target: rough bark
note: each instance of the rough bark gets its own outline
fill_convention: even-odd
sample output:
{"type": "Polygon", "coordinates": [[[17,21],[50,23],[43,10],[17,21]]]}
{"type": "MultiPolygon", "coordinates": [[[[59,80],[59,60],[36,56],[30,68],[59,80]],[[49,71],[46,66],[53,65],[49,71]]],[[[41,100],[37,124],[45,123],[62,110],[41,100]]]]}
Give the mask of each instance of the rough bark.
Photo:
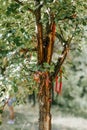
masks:
{"type": "Polygon", "coordinates": [[[40,5],[40,1],[38,0],[36,0],[36,6],[39,6],[36,10],[35,13],[36,20],[37,34],[37,47],[38,59],[38,63],[41,64],[42,64],[43,60],[43,29],[41,21],[41,7],[39,5],[40,5]]]}
{"type": "MultiPolygon", "coordinates": [[[[39,130],[51,130],[51,112],[50,114],[51,106],[51,83],[48,81],[50,81],[49,78],[50,76],[48,74],[44,73],[41,74],[43,75],[39,75],[40,77],[40,81],[39,92],[39,96],[38,94],[39,98],[39,130]]],[[[37,34],[37,46],[38,60],[38,64],[41,65],[43,64],[44,60],[45,53],[44,49],[43,40],[43,29],[41,21],[41,11],[40,2],[39,0],[35,0],[36,2],[35,1],[36,6],[38,6],[38,8],[36,10],[35,14],[36,18],[37,34]]]]}
{"type": "MultiPolygon", "coordinates": [[[[60,69],[60,68],[64,61],[66,57],[67,53],[67,51],[68,47],[66,46],[65,46],[63,51],[62,53],[63,57],[58,59],[58,61],[55,67],[55,68],[54,72],[55,71],[52,75],[47,72],[41,72],[41,74],[39,74],[40,78],[39,87],[39,95],[38,93],[39,99],[39,130],[51,130],[51,112],[50,114],[51,106],[51,100],[52,102],[51,95],[52,83],[53,77],[55,77],[58,73],[60,69]]],[[[43,66],[43,63],[46,62],[49,64],[51,63],[51,62],[53,51],[55,36],[55,28],[54,15],[52,15],[51,23],[49,23],[49,25],[47,29],[46,30],[46,36],[44,41],[43,38],[43,27],[41,21],[41,9],[42,5],[40,5],[40,0],[35,0],[35,4],[37,8],[36,7],[35,15],[36,19],[37,35],[37,50],[38,60],[38,64],[43,66]]]]}
{"type": "Polygon", "coordinates": [[[40,89],[39,94],[39,115],[40,113],[39,120],[39,130],[51,130],[51,112],[50,114],[51,106],[51,81],[47,86],[46,84],[46,80],[48,79],[44,78],[43,78],[41,82],[40,88],[39,91],[40,89]]]}
{"type": "Polygon", "coordinates": [[[48,35],[49,39],[49,43],[47,49],[47,63],[51,64],[50,63],[52,58],[54,43],[55,39],[55,27],[56,29],[55,25],[56,27],[54,20],[51,24],[51,30],[50,28],[51,31],[48,35]]]}

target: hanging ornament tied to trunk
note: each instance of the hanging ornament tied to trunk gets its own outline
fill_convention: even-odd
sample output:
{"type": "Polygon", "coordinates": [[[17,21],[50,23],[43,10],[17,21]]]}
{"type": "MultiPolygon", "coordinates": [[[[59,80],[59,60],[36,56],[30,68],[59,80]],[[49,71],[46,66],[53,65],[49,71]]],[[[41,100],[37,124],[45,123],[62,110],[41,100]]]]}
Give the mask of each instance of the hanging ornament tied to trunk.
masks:
{"type": "Polygon", "coordinates": [[[55,92],[59,94],[61,93],[62,89],[62,71],[61,69],[58,76],[57,74],[55,81],[56,79],[55,86],[55,92]]]}

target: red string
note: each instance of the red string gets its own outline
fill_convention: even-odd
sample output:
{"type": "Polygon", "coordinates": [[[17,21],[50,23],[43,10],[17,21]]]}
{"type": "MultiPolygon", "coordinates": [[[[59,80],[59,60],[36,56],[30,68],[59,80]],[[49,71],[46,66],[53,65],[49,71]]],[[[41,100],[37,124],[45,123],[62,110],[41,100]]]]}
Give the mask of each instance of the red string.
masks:
{"type": "Polygon", "coordinates": [[[55,88],[55,92],[59,91],[58,90],[58,76],[56,76],[56,81],[55,88]]]}
{"type": "Polygon", "coordinates": [[[59,89],[58,93],[60,94],[62,90],[62,82],[61,81],[59,85],[59,89]]]}
{"type": "Polygon", "coordinates": [[[61,93],[62,89],[62,70],[60,70],[60,80],[59,91],[59,95],[61,93]]]}
{"type": "Polygon", "coordinates": [[[62,89],[62,71],[60,70],[59,80],[58,81],[58,76],[56,76],[56,80],[55,89],[55,93],[56,91],[59,95],[61,93],[62,89]]]}

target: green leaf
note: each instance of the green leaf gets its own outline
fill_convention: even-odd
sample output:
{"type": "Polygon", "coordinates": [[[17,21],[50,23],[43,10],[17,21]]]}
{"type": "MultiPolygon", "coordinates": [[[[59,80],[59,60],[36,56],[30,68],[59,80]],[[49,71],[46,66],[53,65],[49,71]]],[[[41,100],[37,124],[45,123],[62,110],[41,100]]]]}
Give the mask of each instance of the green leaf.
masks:
{"type": "Polygon", "coordinates": [[[10,6],[7,7],[6,13],[7,15],[11,15],[13,13],[17,13],[18,12],[17,9],[21,6],[19,4],[15,3],[11,3],[10,6]]]}
{"type": "Polygon", "coordinates": [[[15,86],[14,89],[15,94],[18,90],[18,87],[15,86]]]}

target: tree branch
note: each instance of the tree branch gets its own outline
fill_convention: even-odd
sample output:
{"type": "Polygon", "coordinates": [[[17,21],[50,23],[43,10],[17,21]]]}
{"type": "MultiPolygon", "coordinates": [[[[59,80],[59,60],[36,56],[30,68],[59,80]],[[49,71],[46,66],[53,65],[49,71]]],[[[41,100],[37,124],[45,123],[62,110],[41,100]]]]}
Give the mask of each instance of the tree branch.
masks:
{"type": "Polygon", "coordinates": [[[56,32],[56,37],[63,43],[67,43],[67,41],[65,41],[65,39],[61,36],[62,35],[56,32]]]}
{"type": "Polygon", "coordinates": [[[64,49],[63,49],[61,57],[59,57],[56,64],[54,69],[54,73],[51,74],[51,78],[54,79],[56,77],[60,70],[62,65],[64,62],[66,58],[67,54],[69,50],[69,43],[67,42],[68,43],[64,45],[64,49]]]}
{"type": "MultiPolygon", "coordinates": [[[[18,0],[14,0],[15,2],[23,6],[24,4],[24,3],[18,0]]],[[[26,9],[34,14],[34,11],[30,8],[26,9]]]]}
{"type": "Polygon", "coordinates": [[[15,2],[21,5],[24,5],[23,2],[22,2],[18,0],[14,0],[15,2]]]}
{"type": "Polygon", "coordinates": [[[36,46],[35,48],[22,48],[21,47],[20,52],[28,53],[27,52],[37,51],[37,50],[36,46]]]}
{"type": "Polygon", "coordinates": [[[37,33],[37,49],[38,53],[37,51],[38,57],[38,63],[41,64],[43,63],[43,26],[41,22],[41,7],[39,6],[40,4],[40,0],[34,0],[36,1],[35,6],[36,6],[35,15],[36,19],[37,33]],[[38,8],[37,9],[37,7],[38,7],[38,8]]]}
{"type": "MultiPolygon", "coordinates": [[[[58,21],[61,21],[64,20],[62,21],[67,20],[72,20],[77,18],[75,17],[77,17],[75,13],[70,16],[66,16],[63,18],[58,18],[58,21]]],[[[56,15],[55,17],[57,17],[56,15]]]]}

